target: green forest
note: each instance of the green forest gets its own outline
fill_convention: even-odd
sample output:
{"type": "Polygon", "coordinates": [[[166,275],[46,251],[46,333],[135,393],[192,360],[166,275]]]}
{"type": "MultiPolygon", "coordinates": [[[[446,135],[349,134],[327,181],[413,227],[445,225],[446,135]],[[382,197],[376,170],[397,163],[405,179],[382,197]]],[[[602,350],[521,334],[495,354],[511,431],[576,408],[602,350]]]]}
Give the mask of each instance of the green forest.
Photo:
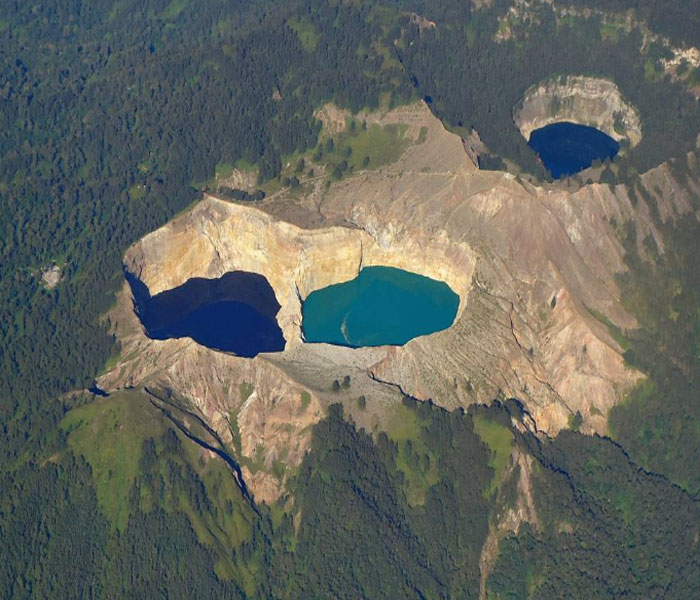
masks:
{"type": "MultiPolygon", "coordinates": [[[[641,239],[647,254],[640,258],[634,230],[619,223],[628,271],[619,277],[623,304],[641,325],[636,331],[614,331],[626,346],[625,360],[649,376],[610,416],[611,439],[568,432],[546,441],[527,430],[528,415],[517,400],[451,412],[407,398],[397,410],[410,427],[401,432],[366,433],[336,404],[313,430],[312,447],[290,483],[289,495],[272,506],[254,503],[223,460],[208,456],[138,389],[103,399],[86,392],[119,350],[104,318],[123,282],[121,258],[130,244],[198,201],[200,183],[213,179],[218,164],[255,164],[260,186],[280,176],[285,159],[306,151],[321,152],[339,178],[347,167],[378,162],[359,136],[343,141],[356,152],[344,165],[320,146],[315,110],[329,100],[353,112],[424,100],[449,129],[464,135],[477,130],[488,149],[479,163],[494,169],[512,168],[536,181],[549,177],[513,123],[511,111],[527,88],[547,77],[579,72],[613,79],[640,111],[646,136],[640,145],[614,161],[610,183],[623,182],[654,207],[638,175],[667,160],[698,209],[698,162],[686,160],[700,133],[700,106],[682,81],[669,79],[658,66],[669,50],[659,41],[647,44],[639,27],[606,37],[600,13],[562,21],[547,3],[506,42],[493,40],[511,2],[495,0],[481,7],[453,0],[292,1],[188,0],[8,0],[0,16],[0,440],[0,597],[5,598],[552,598],[691,598],[700,596],[700,280],[697,271],[700,225],[692,219],[671,223],[652,215],[666,245],[641,239]],[[499,540],[499,553],[489,562],[481,553],[503,515],[518,510],[524,455],[537,516],[499,540]],[[41,282],[42,270],[59,264],[63,279],[51,290],[41,282]],[[424,31],[411,19],[414,11],[439,25],[424,31]]],[[[700,6],[697,1],[567,0],[567,6],[634,14],[653,31],[679,45],[700,44],[700,6]]]]}
{"type": "Polygon", "coordinates": [[[6,559],[0,567],[3,597],[187,598],[193,595],[228,598],[479,598],[481,553],[490,529],[507,510],[518,509],[519,464],[510,457],[525,453],[534,459],[529,469],[538,518],[501,541],[501,550],[487,580],[489,598],[545,598],[692,597],[700,577],[700,505],[678,486],[635,465],[621,447],[610,440],[568,432],[547,443],[513,425],[526,417],[518,401],[451,412],[406,397],[400,415],[410,426],[374,437],[357,428],[337,404],[314,430],[312,446],[291,485],[300,521],[280,504],[252,506],[220,460],[207,457],[137,391],[114,398],[96,400],[70,411],[59,425],[67,444],[45,462],[4,476],[0,520],[6,559]],[[127,435],[117,433],[118,425],[129,429],[127,435]]]}

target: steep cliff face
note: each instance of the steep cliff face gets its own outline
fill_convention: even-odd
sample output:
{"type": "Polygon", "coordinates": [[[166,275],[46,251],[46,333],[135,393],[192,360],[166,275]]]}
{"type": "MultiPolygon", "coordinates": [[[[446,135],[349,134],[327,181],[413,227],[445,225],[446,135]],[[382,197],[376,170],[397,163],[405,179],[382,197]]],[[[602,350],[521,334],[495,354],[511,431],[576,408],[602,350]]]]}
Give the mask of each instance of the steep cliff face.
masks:
{"type": "Polygon", "coordinates": [[[125,257],[125,267],[145,283],[152,295],[178,286],[193,277],[217,277],[234,270],[254,272],[265,276],[274,290],[281,308],[277,318],[290,347],[302,343],[300,328],[301,316],[301,300],[314,290],[354,278],[363,266],[386,265],[417,272],[448,283],[461,296],[463,308],[470,285],[474,264],[474,254],[466,243],[447,244],[444,234],[431,235],[418,231],[409,237],[391,226],[376,237],[362,229],[342,227],[307,230],[277,220],[258,209],[229,203],[208,195],[190,213],[147,236],[128,251],[125,257]]]}
{"type": "Polygon", "coordinates": [[[625,100],[617,87],[612,81],[587,77],[567,76],[546,81],[528,90],[519,106],[514,109],[514,120],[525,139],[529,140],[532,131],[553,123],[566,121],[596,127],[617,141],[626,139],[632,148],[641,141],[642,135],[641,121],[637,109],[625,100]]]}
{"type": "MultiPolygon", "coordinates": [[[[424,105],[417,105],[370,117],[379,123],[400,123],[420,134],[398,162],[376,171],[358,172],[328,187],[302,194],[282,190],[255,207],[236,205],[207,195],[194,209],[141,240],[126,252],[125,265],[155,293],[180,285],[190,277],[216,277],[234,269],[259,273],[269,280],[282,307],[277,318],[288,342],[284,352],[246,359],[210,350],[185,339],[158,341],[148,339],[132,309],[129,289],[126,285],[110,318],[122,345],[122,360],[98,382],[106,390],[142,385],[166,385],[187,398],[238,453],[253,492],[264,501],[276,500],[284,489],[286,466],[296,466],[308,448],[311,428],[330,401],[354,402],[361,393],[367,398],[368,411],[355,415],[359,423],[369,428],[381,422],[383,409],[406,393],[451,408],[503,396],[522,399],[540,430],[555,435],[577,411],[583,416],[583,431],[605,433],[607,412],[642,375],[625,367],[620,348],[596,313],[626,329],[636,325],[619,303],[615,275],[623,269],[623,252],[611,223],[635,219],[639,234],[655,233],[643,199],[635,211],[624,188],[594,185],[571,191],[564,186],[534,187],[506,173],[480,172],[471,162],[459,138],[445,130],[424,105]],[[315,289],[351,279],[367,265],[392,265],[447,282],[461,298],[457,319],[450,329],[412,340],[403,347],[353,349],[304,343],[300,334],[301,300],[315,289]],[[330,390],[332,380],[351,375],[352,389],[339,395],[330,390]]],[[[644,177],[649,190],[673,184],[670,173],[662,167],[644,177]]],[[[661,214],[675,215],[689,210],[680,194],[662,195],[676,204],[660,202],[661,214]]]]}

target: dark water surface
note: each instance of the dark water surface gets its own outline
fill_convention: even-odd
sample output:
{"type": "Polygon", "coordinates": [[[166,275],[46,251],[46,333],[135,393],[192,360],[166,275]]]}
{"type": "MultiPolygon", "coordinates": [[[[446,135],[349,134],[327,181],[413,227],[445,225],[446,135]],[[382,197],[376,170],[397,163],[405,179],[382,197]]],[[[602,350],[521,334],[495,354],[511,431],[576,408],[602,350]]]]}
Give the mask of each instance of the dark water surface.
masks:
{"type": "Polygon", "coordinates": [[[618,142],[598,129],[568,122],[552,124],[536,130],[531,133],[529,144],[538,155],[555,180],[581,171],[591,166],[595,159],[603,160],[616,156],[620,148],[618,142]]]}
{"type": "Polygon", "coordinates": [[[365,267],[354,280],[320,289],[309,294],[302,307],[302,328],[306,342],[322,342],[351,347],[390,345],[402,345],[414,338],[448,328],[454,322],[460,299],[446,283],[434,280],[417,274],[390,267],[365,267]]]}
{"type": "Polygon", "coordinates": [[[188,337],[209,348],[233,353],[245,357],[253,357],[262,352],[275,352],[284,350],[285,340],[276,320],[280,306],[268,281],[259,274],[237,271],[228,273],[217,279],[193,278],[178,287],[162,292],[151,297],[147,288],[138,278],[127,272],[126,276],[134,294],[137,313],[150,338],[159,340],[188,337]]]}

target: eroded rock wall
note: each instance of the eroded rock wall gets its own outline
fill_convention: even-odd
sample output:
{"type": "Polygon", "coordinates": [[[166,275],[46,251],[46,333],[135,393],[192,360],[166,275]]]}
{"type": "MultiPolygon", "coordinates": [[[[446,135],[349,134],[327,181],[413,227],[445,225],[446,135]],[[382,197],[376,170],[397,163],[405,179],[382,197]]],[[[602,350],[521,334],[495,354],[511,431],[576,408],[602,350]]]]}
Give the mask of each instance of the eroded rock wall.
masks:
{"type": "MultiPolygon", "coordinates": [[[[537,188],[506,173],[477,171],[457,135],[450,134],[423,104],[372,117],[378,123],[403,123],[416,141],[396,163],[374,171],[358,172],[325,188],[301,195],[283,190],[252,208],[207,196],[191,211],[142,239],[125,255],[125,265],[155,293],[181,284],[190,277],[217,277],[230,270],[247,270],[266,276],[282,306],[278,317],[289,344],[284,352],[245,359],[203,348],[190,340],[148,340],[132,310],[130,292],[126,286],[110,319],[122,345],[122,360],[98,382],[105,390],[159,383],[187,397],[226,441],[239,440],[244,473],[257,497],[269,502],[283,493],[285,476],[279,477],[279,465],[297,466],[309,445],[312,425],[321,418],[328,403],[340,400],[350,404],[360,395],[366,395],[368,411],[355,415],[368,429],[381,425],[381,411],[406,393],[451,408],[501,397],[517,397],[525,403],[539,430],[555,436],[576,412],[583,414],[583,432],[607,432],[607,413],[642,376],[625,365],[621,349],[596,314],[626,329],[637,325],[620,304],[615,274],[624,270],[624,253],[612,224],[634,221],[640,241],[646,235],[658,236],[643,196],[635,208],[625,186],[592,185],[569,190],[565,184],[537,188]],[[447,282],[460,296],[459,314],[452,328],[413,340],[402,347],[352,349],[302,342],[300,301],[313,290],[353,278],[366,265],[396,266],[447,282]],[[351,374],[351,390],[336,395],[329,384],[351,374]]],[[[691,210],[666,167],[660,167],[641,178],[660,214],[672,217],[691,210]]]]}
{"type": "Polygon", "coordinates": [[[151,295],[176,287],[193,277],[217,278],[230,271],[248,271],[264,275],[270,283],[281,306],[277,319],[290,346],[301,343],[301,300],[317,289],[353,279],[364,266],[383,265],[414,271],[435,279],[447,282],[460,297],[460,313],[470,287],[475,260],[474,253],[466,243],[449,244],[444,231],[429,235],[419,230],[408,236],[403,229],[390,224],[374,235],[362,229],[342,227],[308,230],[277,220],[258,209],[234,204],[207,195],[193,210],[146,237],[129,249],[125,256],[125,267],[147,285],[151,295]]]}
{"type": "Polygon", "coordinates": [[[640,117],[636,108],[624,99],[617,86],[609,80],[577,76],[569,76],[545,81],[527,91],[521,103],[514,108],[514,120],[525,139],[529,141],[532,131],[554,123],[566,121],[595,127],[619,142],[626,138],[632,148],[642,140],[642,130],[640,117]]]}

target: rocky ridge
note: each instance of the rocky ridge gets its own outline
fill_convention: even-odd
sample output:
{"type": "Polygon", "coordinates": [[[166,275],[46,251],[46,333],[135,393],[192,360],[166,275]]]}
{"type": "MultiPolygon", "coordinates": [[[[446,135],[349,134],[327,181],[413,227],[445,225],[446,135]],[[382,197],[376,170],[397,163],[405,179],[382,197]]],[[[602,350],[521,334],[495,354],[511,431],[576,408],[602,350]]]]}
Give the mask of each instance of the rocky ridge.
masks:
{"type": "MultiPolygon", "coordinates": [[[[145,283],[153,294],[181,284],[190,277],[217,277],[230,270],[254,271],[267,277],[282,307],[277,318],[288,342],[284,352],[247,359],[210,350],[186,339],[158,341],[147,338],[132,308],[131,290],[125,285],[109,320],[123,347],[120,362],[97,382],[105,390],[144,385],[169,387],[185,398],[237,452],[246,479],[257,500],[272,502],[284,492],[288,466],[297,466],[310,444],[311,426],[323,416],[327,403],[342,400],[358,424],[371,429],[381,426],[383,413],[405,393],[450,408],[507,396],[521,399],[541,432],[552,435],[569,426],[570,418],[580,411],[584,432],[606,433],[607,414],[642,375],[626,367],[619,346],[597,314],[624,328],[635,327],[635,320],[621,307],[614,274],[623,270],[623,251],[612,224],[634,219],[640,238],[656,233],[643,198],[635,210],[625,188],[593,184],[576,190],[561,186],[537,187],[507,173],[478,171],[457,135],[449,133],[423,103],[370,117],[380,124],[402,123],[414,142],[396,163],[375,171],[360,171],[315,192],[299,195],[283,190],[252,208],[205,196],[192,210],[142,239],[125,253],[125,266],[145,283]],[[301,300],[315,289],[352,278],[366,265],[392,265],[445,281],[461,296],[458,316],[452,328],[394,347],[354,349],[304,343],[300,332],[301,300]],[[351,375],[350,391],[331,392],[332,380],[351,375]],[[360,394],[367,396],[367,411],[357,411],[355,400],[360,394]]],[[[674,185],[670,171],[663,166],[643,177],[663,216],[685,213],[691,208],[681,193],[665,194],[661,185],[674,185]]]]}

